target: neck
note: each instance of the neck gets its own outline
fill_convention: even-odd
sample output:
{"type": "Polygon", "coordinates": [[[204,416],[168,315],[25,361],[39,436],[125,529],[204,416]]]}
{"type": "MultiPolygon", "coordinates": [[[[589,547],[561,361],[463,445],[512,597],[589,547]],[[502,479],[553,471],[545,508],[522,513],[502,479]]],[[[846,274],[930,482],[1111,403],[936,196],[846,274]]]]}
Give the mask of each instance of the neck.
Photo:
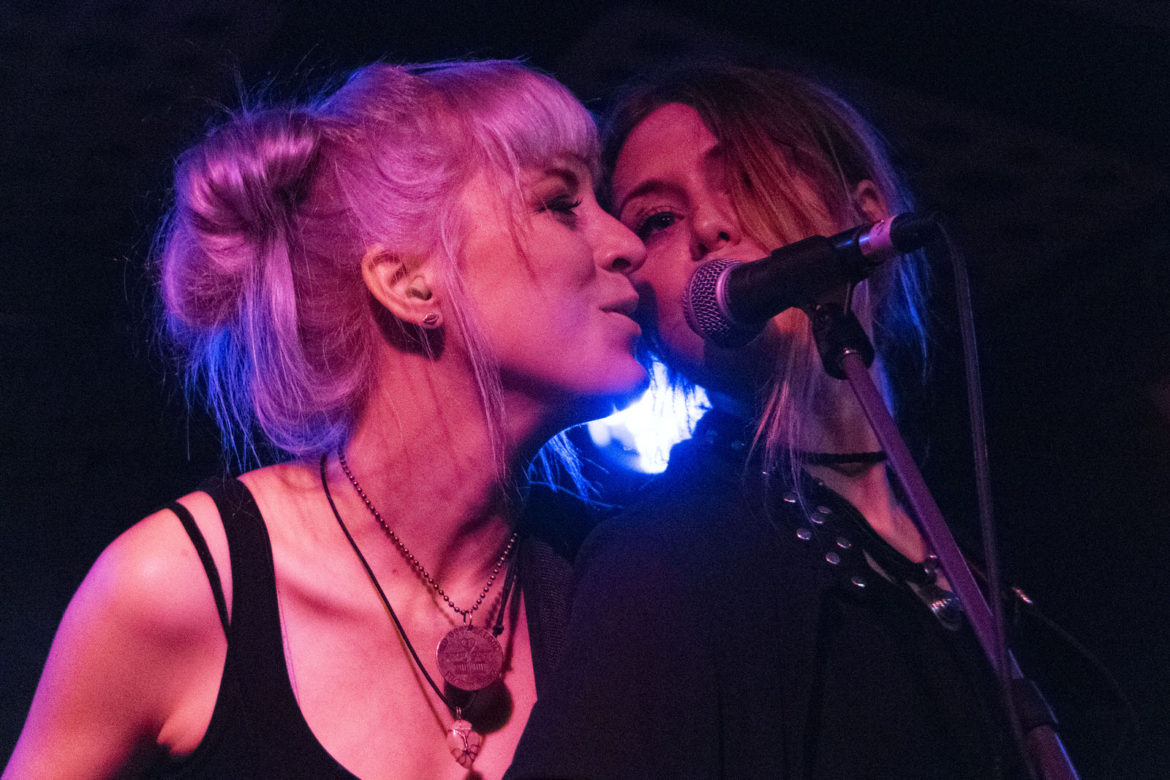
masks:
{"type": "MultiPolygon", "coordinates": [[[[871,527],[889,543],[912,560],[921,560],[926,554],[925,545],[916,527],[900,505],[890,483],[884,463],[879,461],[805,466],[807,471],[844,497],[859,510],[871,527]]],[[[815,415],[806,430],[805,450],[827,453],[874,452],[880,450],[881,446],[852,390],[846,382],[838,382],[831,385],[832,390],[822,399],[824,410],[815,415]]],[[[881,382],[880,371],[871,369],[877,381],[881,382]]]]}
{"type": "MultiPolygon", "coordinates": [[[[512,532],[519,503],[516,488],[509,488],[508,475],[517,471],[516,451],[496,452],[472,383],[438,382],[433,372],[399,367],[389,374],[398,380],[375,389],[344,450],[349,469],[377,511],[431,575],[459,602],[459,595],[479,589],[512,532]]],[[[327,473],[331,489],[362,547],[392,566],[400,557],[334,458],[330,458],[327,473]]]]}
{"type": "Polygon", "coordinates": [[[850,452],[864,452],[880,450],[881,446],[869,422],[847,383],[837,382],[828,386],[827,391],[818,398],[816,412],[807,419],[801,433],[799,448],[806,451],[831,453],[850,452]]]}

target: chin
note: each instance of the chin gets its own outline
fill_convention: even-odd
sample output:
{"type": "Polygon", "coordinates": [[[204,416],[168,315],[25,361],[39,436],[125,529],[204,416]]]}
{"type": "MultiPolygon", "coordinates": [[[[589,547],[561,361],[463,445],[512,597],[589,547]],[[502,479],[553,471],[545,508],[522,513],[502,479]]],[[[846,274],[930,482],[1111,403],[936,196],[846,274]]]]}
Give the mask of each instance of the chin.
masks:
{"type": "Polygon", "coordinates": [[[587,410],[584,416],[577,422],[584,422],[608,416],[616,410],[622,409],[637,400],[648,388],[650,381],[649,374],[641,364],[635,363],[630,371],[623,371],[621,377],[611,374],[612,380],[597,388],[584,399],[582,404],[587,410]]]}
{"type": "Polygon", "coordinates": [[[626,359],[630,365],[628,371],[623,371],[623,375],[626,380],[619,391],[619,395],[631,395],[635,397],[645,391],[650,383],[650,376],[646,367],[635,358],[630,357],[626,359]]]}
{"type": "Polygon", "coordinates": [[[620,392],[612,398],[613,405],[618,409],[622,409],[640,398],[650,385],[650,377],[645,368],[639,365],[639,377],[637,382],[629,386],[624,390],[620,392]]]}

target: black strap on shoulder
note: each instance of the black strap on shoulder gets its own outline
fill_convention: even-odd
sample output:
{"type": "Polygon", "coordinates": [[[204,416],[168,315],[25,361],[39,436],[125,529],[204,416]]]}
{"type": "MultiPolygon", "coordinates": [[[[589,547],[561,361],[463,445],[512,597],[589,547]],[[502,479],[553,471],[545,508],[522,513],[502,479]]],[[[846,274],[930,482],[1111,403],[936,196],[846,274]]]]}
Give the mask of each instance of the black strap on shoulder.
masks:
{"type": "Polygon", "coordinates": [[[229,548],[233,590],[232,619],[223,681],[237,690],[238,727],[248,731],[243,740],[245,750],[237,756],[244,768],[230,776],[297,778],[354,778],[323,748],[304,719],[291,684],[285,654],[272,549],[265,521],[248,487],[238,479],[229,477],[207,481],[200,487],[212,497],[219,510],[229,548]]]}
{"type": "Polygon", "coordinates": [[[194,546],[207,575],[222,625],[226,634],[229,627],[229,620],[225,596],[217,568],[208,546],[191,513],[186,507],[176,501],[169,503],[166,507],[178,517],[194,546]]]}

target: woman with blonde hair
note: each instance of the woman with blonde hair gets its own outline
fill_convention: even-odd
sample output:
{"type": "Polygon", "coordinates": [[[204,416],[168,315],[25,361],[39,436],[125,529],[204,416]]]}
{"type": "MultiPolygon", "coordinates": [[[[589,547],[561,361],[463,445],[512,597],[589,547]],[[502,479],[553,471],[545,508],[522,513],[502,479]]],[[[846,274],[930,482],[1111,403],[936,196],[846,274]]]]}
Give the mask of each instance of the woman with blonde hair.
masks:
{"type": "MultiPolygon", "coordinates": [[[[997,700],[994,680],[933,556],[886,476],[885,455],[847,383],[826,376],[805,312],[791,308],[770,319],[757,338],[737,349],[706,342],[687,322],[684,294],[694,268],[708,260],[752,261],[808,236],[829,236],[906,211],[911,206],[875,131],[849,104],[821,84],[793,73],[720,65],[686,68],[650,77],[622,94],[613,115],[608,152],[612,211],[647,244],[647,260],[632,277],[643,301],[638,314],[653,349],[682,382],[705,387],[713,403],[691,439],[674,448],[667,471],[625,515],[600,525],[582,547],[570,629],[556,682],[536,706],[512,770],[515,777],[993,777],[1023,773],[997,700]]],[[[852,309],[877,346],[871,375],[892,403],[889,367],[906,361],[921,368],[925,344],[923,259],[913,256],[887,264],[852,291],[852,309]]]]}
{"type": "Polygon", "coordinates": [[[134,525],[103,552],[67,609],[6,777],[94,776],[293,777],[488,777],[502,774],[557,652],[573,533],[554,518],[519,524],[530,463],[550,457],[546,445],[562,428],[606,412],[615,400],[643,388],[647,374],[634,357],[636,295],[628,278],[645,257],[641,242],[597,204],[598,143],[591,117],[561,85],[512,61],[405,67],[377,64],[359,70],[334,92],[303,104],[241,111],[186,152],[177,164],[174,206],[158,241],[159,284],[169,330],[193,384],[217,418],[232,452],[278,454],[282,462],[209,484],[134,525]]]}

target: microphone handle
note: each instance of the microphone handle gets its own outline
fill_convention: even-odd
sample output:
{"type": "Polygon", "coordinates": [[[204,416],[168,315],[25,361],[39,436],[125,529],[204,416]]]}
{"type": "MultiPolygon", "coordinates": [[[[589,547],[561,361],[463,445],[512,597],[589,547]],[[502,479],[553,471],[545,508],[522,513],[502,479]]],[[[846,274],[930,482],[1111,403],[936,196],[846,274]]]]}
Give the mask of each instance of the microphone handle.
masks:
{"type": "Polygon", "coordinates": [[[840,240],[840,236],[813,236],[778,249],[762,260],[739,264],[726,270],[724,282],[720,287],[720,302],[734,321],[745,326],[762,324],[778,313],[792,307],[814,302],[821,295],[848,282],[860,282],[877,266],[858,251],[856,238],[860,230],[846,231],[850,240],[840,240]]]}
{"type": "Polygon", "coordinates": [[[814,305],[823,294],[846,283],[855,284],[867,278],[886,260],[922,248],[937,231],[939,217],[935,214],[903,213],[872,224],[855,227],[829,237],[813,236],[778,249],[762,260],[739,264],[725,270],[717,290],[720,306],[733,322],[748,328],[760,325],[788,307],[814,305]]]}

